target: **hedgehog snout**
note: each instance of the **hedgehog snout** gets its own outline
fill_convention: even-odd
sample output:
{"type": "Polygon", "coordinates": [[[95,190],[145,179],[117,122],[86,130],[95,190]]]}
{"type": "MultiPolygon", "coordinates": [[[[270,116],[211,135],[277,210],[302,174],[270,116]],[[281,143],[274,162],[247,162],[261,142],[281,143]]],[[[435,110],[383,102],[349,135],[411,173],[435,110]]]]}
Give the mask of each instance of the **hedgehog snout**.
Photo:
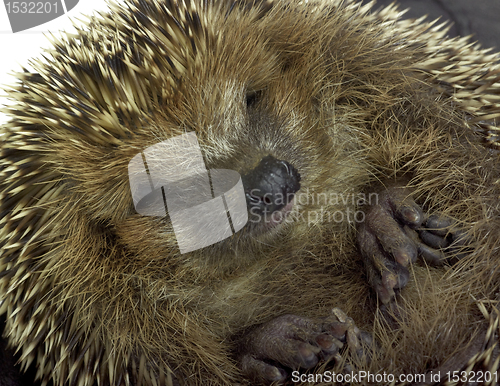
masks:
{"type": "Polygon", "coordinates": [[[301,177],[297,169],[288,162],[283,160],[279,160],[272,156],[268,155],[262,159],[256,167],[246,174],[242,176],[242,180],[249,211],[257,211],[263,214],[269,214],[282,209],[292,200],[295,194],[300,188],[300,183],[301,177]]]}

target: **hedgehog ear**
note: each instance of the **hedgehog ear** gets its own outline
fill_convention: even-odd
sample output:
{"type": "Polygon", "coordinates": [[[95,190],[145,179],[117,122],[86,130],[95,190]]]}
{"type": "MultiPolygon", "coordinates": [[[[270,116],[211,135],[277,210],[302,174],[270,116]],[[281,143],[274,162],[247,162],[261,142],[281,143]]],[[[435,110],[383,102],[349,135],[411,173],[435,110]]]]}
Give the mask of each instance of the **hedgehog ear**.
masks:
{"type": "Polygon", "coordinates": [[[247,11],[253,11],[257,10],[258,14],[257,15],[257,19],[261,18],[271,10],[274,5],[274,0],[236,0],[231,6],[229,13],[233,10],[235,6],[237,6],[247,11]]]}

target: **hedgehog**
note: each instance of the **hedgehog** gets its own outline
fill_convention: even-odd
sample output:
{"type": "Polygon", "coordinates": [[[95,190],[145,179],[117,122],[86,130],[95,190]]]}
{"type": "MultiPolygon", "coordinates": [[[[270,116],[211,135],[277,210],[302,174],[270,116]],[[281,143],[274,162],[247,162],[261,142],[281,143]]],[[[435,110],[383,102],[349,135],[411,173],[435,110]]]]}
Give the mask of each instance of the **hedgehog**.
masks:
{"type": "Polygon", "coordinates": [[[127,0],[123,5],[114,5],[54,41],[43,57],[16,74],[17,83],[5,90],[13,104],[3,109],[10,119],[1,129],[0,188],[0,313],[6,317],[4,337],[17,353],[23,369],[34,366],[37,378],[43,385],[220,385],[369,383],[390,384],[496,383],[498,360],[500,211],[500,70],[499,57],[464,38],[447,38],[446,26],[424,20],[404,20],[395,5],[380,9],[350,1],[127,0]],[[218,169],[231,172],[224,182],[224,218],[230,224],[229,234],[220,235],[214,212],[204,217],[195,212],[187,219],[220,238],[202,245],[188,232],[191,249],[182,251],[171,194],[192,207],[222,197],[214,182],[218,169]],[[168,184],[181,170],[199,170],[198,179],[168,184]],[[201,201],[202,182],[205,171],[213,182],[201,201]],[[174,153],[183,159],[174,167],[169,161],[174,153]],[[153,190],[152,176],[161,176],[153,190]],[[130,173],[138,159],[139,171],[130,173]]]}

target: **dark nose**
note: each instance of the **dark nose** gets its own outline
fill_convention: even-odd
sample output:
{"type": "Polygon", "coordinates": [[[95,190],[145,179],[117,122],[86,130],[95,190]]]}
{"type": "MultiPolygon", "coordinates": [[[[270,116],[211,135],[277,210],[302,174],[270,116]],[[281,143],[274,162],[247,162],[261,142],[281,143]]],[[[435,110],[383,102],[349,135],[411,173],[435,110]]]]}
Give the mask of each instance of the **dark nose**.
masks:
{"type": "Polygon", "coordinates": [[[294,195],[300,188],[300,175],[296,169],[289,163],[285,161],[277,159],[270,155],[262,159],[259,165],[246,174],[242,176],[242,180],[245,192],[248,209],[258,210],[262,213],[272,213],[283,208],[292,200],[294,195]]]}

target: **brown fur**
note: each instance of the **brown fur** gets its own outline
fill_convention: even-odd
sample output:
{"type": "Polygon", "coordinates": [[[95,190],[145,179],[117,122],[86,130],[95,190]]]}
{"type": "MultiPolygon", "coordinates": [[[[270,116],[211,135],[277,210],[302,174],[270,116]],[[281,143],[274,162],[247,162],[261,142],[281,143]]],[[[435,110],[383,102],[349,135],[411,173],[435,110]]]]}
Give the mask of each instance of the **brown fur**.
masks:
{"type": "Polygon", "coordinates": [[[170,384],[174,373],[181,384],[229,385],[243,381],[234,358],[240,337],[251,327],[286,313],[314,317],[327,316],[333,307],[340,307],[379,342],[371,363],[360,363],[360,368],[391,373],[425,373],[448,362],[460,370],[477,350],[489,325],[482,312],[496,306],[498,285],[500,167],[495,126],[500,118],[499,60],[462,39],[446,40],[444,30],[422,21],[415,24],[399,20],[395,7],[372,13],[349,2],[280,2],[246,7],[241,3],[190,0],[184,3],[137,0],[89,22],[89,28],[55,42],[47,64],[36,63],[38,74],[23,72],[8,95],[18,103],[7,110],[13,120],[2,128],[1,175],[0,297],[5,300],[0,311],[8,316],[6,333],[12,345],[20,348],[23,363],[36,362],[40,378],[61,384],[170,384]],[[181,256],[168,220],[141,216],[134,211],[126,170],[130,159],[142,150],[165,139],[195,130],[209,168],[231,168],[243,174],[268,153],[292,163],[302,175],[300,194],[310,199],[294,208],[305,216],[263,235],[245,229],[219,244],[181,256]],[[399,295],[398,327],[384,325],[375,296],[367,284],[355,242],[356,223],[308,219],[309,212],[358,210],[355,204],[312,202],[318,193],[355,194],[372,192],[375,184],[390,182],[404,175],[426,213],[443,213],[456,219],[474,240],[470,254],[452,268],[433,268],[419,262],[412,266],[410,283],[399,295]],[[247,109],[245,96],[258,91],[257,104],[247,109]]]}

